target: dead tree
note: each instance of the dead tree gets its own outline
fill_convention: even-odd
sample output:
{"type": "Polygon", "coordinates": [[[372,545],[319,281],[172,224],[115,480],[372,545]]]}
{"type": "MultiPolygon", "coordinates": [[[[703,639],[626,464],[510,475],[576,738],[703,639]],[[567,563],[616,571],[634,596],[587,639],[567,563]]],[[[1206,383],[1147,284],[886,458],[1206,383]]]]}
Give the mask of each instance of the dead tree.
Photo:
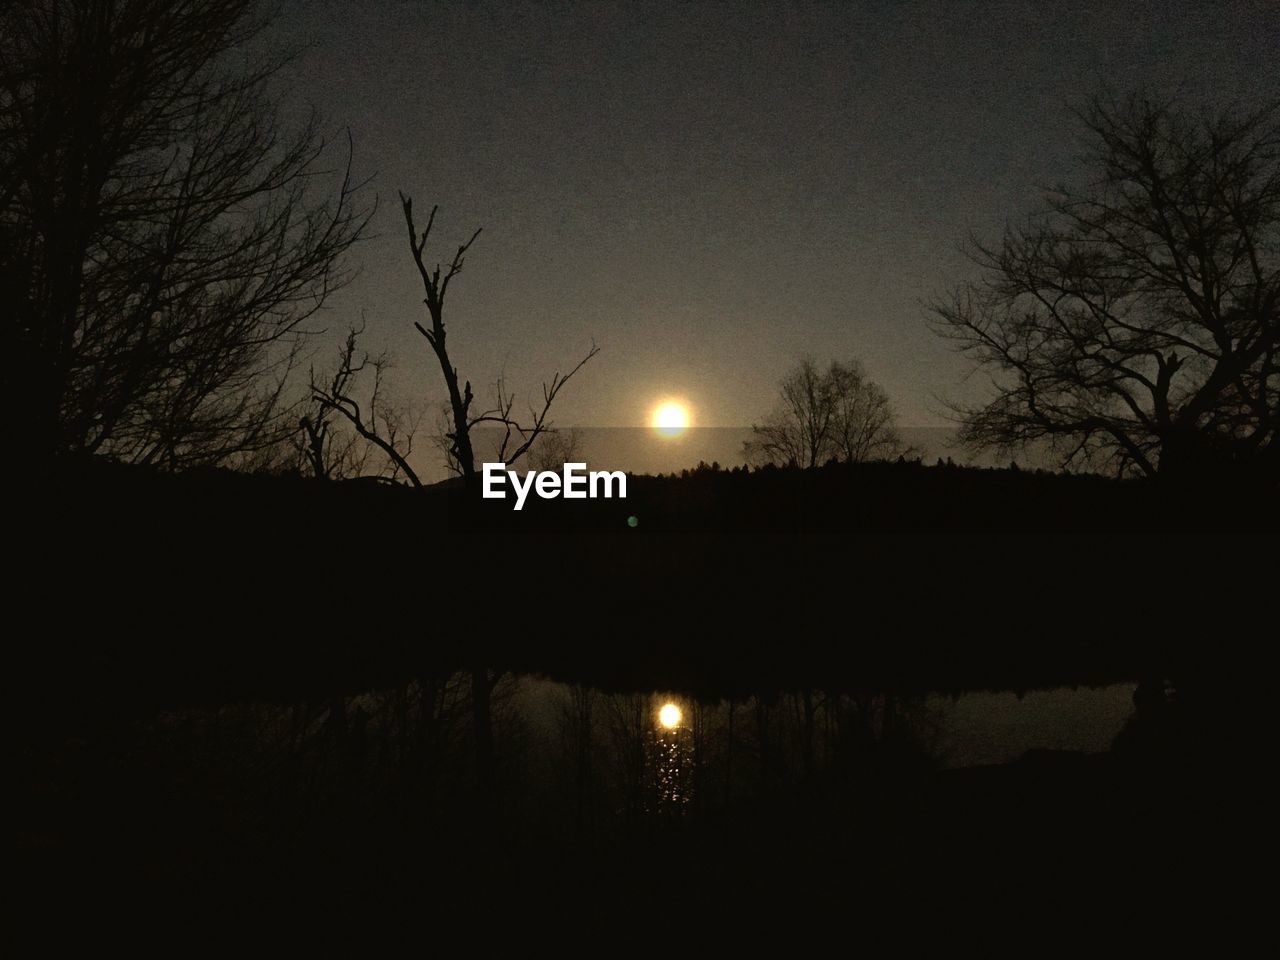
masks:
{"type": "Polygon", "coordinates": [[[343,424],[336,421],[334,409],[328,404],[315,396],[314,388],[320,381],[313,366],[309,375],[313,390],[309,409],[300,417],[298,429],[291,442],[294,469],[320,480],[343,480],[364,475],[371,448],[354,429],[343,429],[343,424]]]}
{"type": "Polygon", "coordinates": [[[530,405],[528,419],[522,421],[513,416],[515,398],[506,388],[502,377],[496,382],[492,404],[479,412],[473,412],[474,395],[471,380],[462,379],[448,352],[444,308],[448,286],[463,268],[465,255],[481,233],[480,228],[464,243],[460,245],[447,266],[428,267],[423,255],[439,207],[433,207],[424,229],[419,233],[414,220],[411,200],[402,193],[401,198],[411,252],[424,286],[428,325],[415,321],[415,326],[431,347],[439,363],[448,395],[448,423],[444,437],[451,467],[469,481],[477,477],[473,439],[474,427],[489,425],[502,430],[504,434],[496,456],[504,463],[513,464],[526,454],[542,434],[552,428],[548,418],[552,404],[561,389],[599,350],[594,344],[583,358],[566,374],[555,373],[549,382],[543,384],[541,406],[530,405]]]}
{"type": "MultiPolygon", "coordinates": [[[[357,341],[363,328],[351,328],[339,353],[338,363],[331,378],[318,377],[313,367],[311,375],[311,397],[321,411],[337,413],[345,419],[358,436],[385,455],[390,470],[388,478],[394,482],[401,474],[416,488],[423,487],[419,476],[409,463],[418,420],[385,397],[385,376],[392,363],[387,353],[372,358],[366,353],[358,355],[357,341]],[[355,392],[358,381],[366,369],[372,372],[371,394],[367,405],[362,405],[355,392]]],[[[323,468],[323,444],[327,427],[304,421],[302,425],[312,448],[308,453],[308,458],[319,457],[317,469],[323,468]]]]}

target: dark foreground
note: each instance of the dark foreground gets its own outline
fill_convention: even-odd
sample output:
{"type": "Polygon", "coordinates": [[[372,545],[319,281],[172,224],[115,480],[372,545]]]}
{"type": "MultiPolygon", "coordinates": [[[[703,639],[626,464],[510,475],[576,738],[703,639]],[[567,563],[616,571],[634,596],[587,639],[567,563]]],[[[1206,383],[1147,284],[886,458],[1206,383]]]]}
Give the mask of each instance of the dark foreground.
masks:
{"type": "Polygon", "coordinates": [[[1262,777],[1240,738],[1217,742],[1185,728],[1174,704],[1138,712],[1107,754],[1037,753],[999,767],[943,769],[910,727],[858,722],[869,701],[884,710],[884,698],[813,690],[821,729],[807,754],[800,690],[737,705],[736,725],[727,737],[722,703],[716,724],[680,734],[700,741],[683,759],[688,794],[672,794],[656,726],[647,712],[626,728],[627,697],[595,695],[594,709],[574,713],[568,696],[553,739],[534,762],[527,728],[508,705],[495,705],[491,767],[479,777],[466,683],[451,693],[444,680],[342,700],[162,713],[131,721],[106,716],[78,732],[41,730],[24,743],[13,823],[16,874],[25,878],[19,901],[32,908],[145,903],[148,909],[394,908],[433,923],[448,922],[454,905],[491,906],[565,898],[579,910],[595,900],[688,897],[696,901],[817,894],[852,899],[865,908],[887,899],[913,905],[972,897],[1001,912],[1027,897],[1069,918],[1081,905],[1215,898],[1244,879],[1241,869],[1264,850],[1262,777]]]}
{"type": "Polygon", "coordinates": [[[820,885],[847,895],[1044,884],[1079,897],[1102,887],[1202,892],[1253,842],[1266,678],[1254,667],[1273,588],[1275,520],[1252,490],[1229,501],[1092,480],[898,465],[818,476],[705,474],[638,484],[625,512],[612,503],[566,519],[478,512],[459,494],[206,474],[172,478],[90,464],[47,474],[23,495],[13,519],[18,566],[11,588],[32,623],[11,656],[10,699],[18,713],[18,812],[11,822],[26,898],[45,905],[77,897],[159,897],[186,902],[424,902],[530,895],[564,882],[599,893],[633,881],[693,892],[820,885]],[[924,693],[1026,689],[1120,682],[1145,692],[1115,749],[1101,755],[1040,754],[997,768],[943,770],[911,716],[924,693]],[[526,717],[509,691],[521,676],[563,682],[553,708],[554,758],[530,760],[526,717]],[[654,693],[679,698],[690,720],[673,769],[653,714],[654,693]]]}

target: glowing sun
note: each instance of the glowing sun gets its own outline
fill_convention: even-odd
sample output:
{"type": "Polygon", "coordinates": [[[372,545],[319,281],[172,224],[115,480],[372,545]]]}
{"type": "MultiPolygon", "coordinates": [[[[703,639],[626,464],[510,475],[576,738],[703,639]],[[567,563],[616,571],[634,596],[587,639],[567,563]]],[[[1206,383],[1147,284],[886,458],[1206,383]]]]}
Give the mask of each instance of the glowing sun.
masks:
{"type": "Polygon", "coordinates": [[[665,400],[658,404],[654,409],[651,416],[651,426],[659,435],[672,438],[680,436],[689,428],[691,419],[689,409],[684,403],[676,400],[665,400]]]}
{"type": "Polygon", "coordinates": [[[662,706],[659,712],[659,721],[664,728],[669,729],[674,729],[680,724],[682,717],[682,713],[679,707],[674,703],[668,702],[662,706]]]}

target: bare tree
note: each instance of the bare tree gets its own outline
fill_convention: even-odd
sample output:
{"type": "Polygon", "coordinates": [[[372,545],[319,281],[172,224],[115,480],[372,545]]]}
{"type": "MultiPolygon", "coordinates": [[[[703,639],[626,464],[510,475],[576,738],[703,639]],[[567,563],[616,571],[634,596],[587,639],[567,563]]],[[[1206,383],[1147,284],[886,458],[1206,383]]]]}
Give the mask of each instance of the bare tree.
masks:
{"type": "Polygon", "coordinates": [[[818,463],[821,454],[828,446],[833,410],[829,387],[812,359],[807,357],[780,382],[781,397],[777,409],[765,422],[752,427],[753,439],[746,444],[747,459],[754,462],[813,467],[818,463]]]}
{"type": "Polygon", "coordinates": [[[931,313],[940,332],[991,373],[996,393],[983,404],[958,410],[968,444],[1006,450],[1044,440],[1059,452],[1061,465],[1106,464],[1122,473],[1165,474],[1245,462],[1274,474],[1280,464],[1277,346],[1280,287],[1280,136],[1276,103],[1254,110],[1231,108],[1213,114],[1134,96],[1120,103],[1096,96],[1078,114],[1088,144],[1086,189],[1056,188],[1024,225],[1007,228],[999,245],[974,244],[973,256],[983,275],[936,304],[931,313]]]}
{"type": "MultiPolygon", "coordinates": [[[[391,366],[391,358],[386,352],[374,358],[358,351],[358,339],[364,328],[353,328],[349,332],[339,353],[335,371],[326,378],[311,370],[311,396],[316,412],[301,422],[309,462],[316,476],[327,478],[332,475],[333,447],[324,445],[333,436],[331,414],[341,415],[359,439],[381,452],[387,467],[376,475],[394,482],[402,475],[415,489],[422,486],[420,478],[409,462],[418,425],[421,418],[386,396],[386,375],[391,366]],[[362,403],[356,391],[365,370],[371,372],[372,382],[367,402],[362,403]]],[[[361,473],[367,459],[353,452],[346,452],[349,464],[353,459],[361,473]]]]}
{"type": "Polygon", "coordinates": [[[594,344],[583,358],[566,374],[555,373],[549,382],[543,384],[541,405],[530,405],[528,419],[520,420],[513,415],[515,400],[500,377],[496,383],[491,406],[478,412],[472,412],[474,396],[470,380],[462,380],[448,353],[444,317],[444,304],[448,286],[462,269],[465,255],[480,234],[479,229],[459,247],[447,267],[438,264],[430,269],[422,257],[439,207],[433,207],[425,228],[419,233],[414,220],[411,199],[401,194],[401,198],[411,252],[423,283],[429,324],[415,323],[415,327],[429,343],[439,363],[448,393],[447,426],[443,431],[450,466],[469,481],[477,477],[472,431],[480,425],[491,426],[503,431],[496,458],[508,464],[514,464],[531,449],[540,436],[552,426],[548,418],[552,404],[561,389],[599,350],[594,344]]]}
{"type": "Polygon", "coordinates": [[[811,358],[805,358],[781,381],[779,405],[767,420],[752,427],[753,436],[744,446],[748,460],[757,464],[794,465],[810,468],[832,459],[853,462],[896,455],[904,449],[894,424],[894,412],[885,392],[866,376],[857,362],[845,364],[835,360],[824,373],[811,358]]]}
{"type": "MultiPolygon", "coordinates": [[[[582,461],[584,443],[581,432],[576,428],[561,428],[548,425],[543,427],[525,452],[524,458],[528,468],[537,471],[551,470],[559,471],[564,463],[582,461]]],[[[447,400],[438,408],[432,440],[442,456],[449,471],[456,476],[462,476],[464,472],[455,454],[452,410],[447,400]]],[[[510,447],[513,433],[505,428],[485,429],[483,425],[472,431],[471,438],[473,456],[503,459],[503,450],[510,447]]]]}
{"type": "MultiPolygon", "coordinates": [[[[369,456],[369,446],[353,429],[344,429],[341,419],[335,417],[330,405],[313,397],[308,409],[300,417],[298,431],[290,437],[287,446],[291,453],[292,471],[324,480],[345,480],[363,475],[369,456]]],[[[311,384],[318,383],[314,367],[311,372],[311,384]]]]}
{"type": "Polygon", "coordinates": [[[859,363],[842,364],[837,361],[832,363],[827,375],[831,383],[832,401],[834,408],[830,426],[829,444],[833,457],[844,462],[862,462],[875,459],[888,459],[902,454],[906,449],[896,426],[895,412],[887,394],[879,385],[867,377],[859,363]]]}
{"type": "Polygon", "coordinates": [[[576,428],[563,429],[551,428],[544,431],[529,451],[527,458],[530,469],[538,471],[559,471],[565,463],[582,462],[583,452],[583,442],[581,432],[576,428]]]}
{"type": "Polygon", "coordinates": [[[24,413],[13,421],[30,456],[86,451],[168,466],[220,461],[270,445],[298,421],[282,414],[283,386],[303,324],[348,277],[340,264],[368,220],[357,207],[350,169],[330,171],[322,163],[325,145],[313,118],[291,134],[280,121],[267,87],[282,58],[242,66],[236,54],[265,27],[251,0],[15,0],[0,11],[0,297],[10,394],[23,397],[24,413]]]}
{"type": "MultiPolygon", "coordinates": [[[[429,268],[423,255],[439,208],[434,206],[421,232],[414,221],[412,199],[400,194],[411,253],[423,285],[428,323],[415,322],[415,326],[433,350],[441,370],[447,393],[446,424],[442,430],[448,463],[469,483],[477,479],[474,434],[476,427],[491,426],[503,432],[496,458],[510,465],[526,455],[544,433],[553,428],[548,415],[557,396],[572,377],[599,352],[594,343],[588,352],[567,374],[556,373],[543,385],[541,405],[530,405],[528,419],[520,420],[513,415],[515,399],[500,376],[495,385],[492,406],[477,412],[473,410],[474,395],[471,381],[461,377],[449,354],[444,309],[449,285],[462,270],[467,252],[481,234],[479,229],[457,248],[447,266],[439,264],[429,268]]],[[[471,692],[477,780],[482,791],[487,792],[493,783],[492,694],[502,672],[494,674],[481,662],[471,665],[471,692]]],[[[343,401],[344,390],[332,389],[327,394],[334,404],[372,442],[379,445],[417,487],[421,484],[404,458],[397,459],[394,444],[367,425],[355,424],[361,413],[348,400],[343,401]]]]}

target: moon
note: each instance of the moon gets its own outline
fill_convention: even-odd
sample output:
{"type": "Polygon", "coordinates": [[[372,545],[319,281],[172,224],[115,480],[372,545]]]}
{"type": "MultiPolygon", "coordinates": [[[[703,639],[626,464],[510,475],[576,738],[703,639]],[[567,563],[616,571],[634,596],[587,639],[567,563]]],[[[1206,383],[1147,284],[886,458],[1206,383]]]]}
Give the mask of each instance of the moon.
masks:
{"type": "Polygon", "coordinates": [[[651,427],[661,436],[671,438],[680,436],[689,428],[691,421],[690,411],[687,405],[681,401],[672,399],[661,401],[654,409],[651,416],[651,427]]]}
{"type": "Polygon", "coordinates": [[[659,721],[664,728],[669,729],[674,729],[679,726],[682,718],[682,713],[679,707],[675,703],[669,702],[662,706],[659,712],[659,721]]]}

